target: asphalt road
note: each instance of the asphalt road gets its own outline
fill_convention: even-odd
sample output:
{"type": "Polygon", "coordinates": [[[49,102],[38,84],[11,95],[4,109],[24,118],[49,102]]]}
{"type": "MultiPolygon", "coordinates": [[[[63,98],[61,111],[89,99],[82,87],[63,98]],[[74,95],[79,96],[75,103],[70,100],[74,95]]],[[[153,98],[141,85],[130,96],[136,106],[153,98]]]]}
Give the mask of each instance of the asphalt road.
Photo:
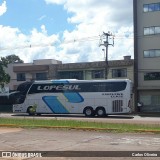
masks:
{"type": "Polygon", "coordinates": [[[140,115],[109,115],[111,116],[101,118],[97,117],[93,117],[89,118],[84,116],[85,115],[53,115],[53,114],[37,116],[28,116],[28,114],[12,114],[14,113],[8,114],[4,113],[0,113],[0,117],[13,118],[26,118],[43,119],[56,119],[60,120],[63,119],[69,120],[92,121],[108,123],[127,123],[131,124],[135,123],[136,124],[160,124],[160,115],[154,115],[154,118],[153,115],[148,115],[150,114],[144,115],[146,114],[140,115]]]}

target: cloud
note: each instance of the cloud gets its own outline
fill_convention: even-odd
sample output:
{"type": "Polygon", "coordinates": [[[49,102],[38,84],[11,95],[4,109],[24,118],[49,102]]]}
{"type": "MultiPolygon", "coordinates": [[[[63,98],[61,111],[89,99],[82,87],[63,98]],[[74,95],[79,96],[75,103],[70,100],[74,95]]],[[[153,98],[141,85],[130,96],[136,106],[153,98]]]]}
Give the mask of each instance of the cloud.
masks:
{"type": "Polygon", "coordinates": [[[0,4],[0,16],[2,16],[7,10],[6,2],[5,0],[2,4],[1,6],[0,4]]]}
{"type": "Polygon", "coordinates": [[[63,4],[68,0],[45,0],[47,4],[53,4],[51,3],[58,4],[63,4]]]}
{"type": "MultiPolygon", "coordinates": [[[[24,34],[20,29],[7,26],[0,26],[0,40],[1,56],[7,56],[5,55],[15,54],[17,55],[26,62],[31,62],[35,59],[40,59],[51,58],[55,59],[60,60],[64,63],[78,62],[97,61],[101,61],[105,60],[105,53],[101,50],[105,47],[99,47],[100,35],[104,32],[112,32],[115,36],[115,46],[108,46],[108,54],[109,60],[123,59],[123,56],[127,55],[131,55],[133,59],[133,31],[132,0],[123,0],[119,1],[115,0],[51,0],[45,0],[48,5],[53,4],[62,5],[68,14],[69,12],[67,21],[75,26],[73,30],[67,30],[62,31],[58,34],[48,35],[45,25],[41,25],[41,30],[39,31],[35,28],[32,29],[28,35],[24,34]]],[[[44,15],[39,18],[39,21],[46,17],[44,15]]]]}
{"type": "Polygon", "coordinates": [[[132,4],[132,0],[123,0],[119,1],[115,0],[82,0],[78,1],[72,0],[46,0],[47,4],[48,3],[63,5],[65,10],[69,13],[73,13],[68,17],[68,23],[74,24],[76,26],[74,30],[70,31],[64,31],[63,36],[64,41],[71,43],[61,46],[61,48],[65,54],[78,54],[77,58],[73,61],[89,61],[104,60],[104,55],[101,49],[98,45],[99,43],[98,36],[105,32],[111,31],[115,36],[115,46],[113,47],[109,46],[109,59],[122,59],[124,55],[128,54],[133,56],[133,19],[132,10],[133,6],[132,4]],[[91,41],[88,37],[95,37],[91,41]],[[86,39],[83,41],[77,41],[80,39],[86,39]],[[76,47],[76,52],[75,50],[76,47]]]}
{"type": "Polygon", "coordinates": [[[97,19],[97,17],[104,20],[105,21],[110,20],[109,23],[114,23],[112,22],[120,23],[122,22],[124,26],[124,24],[123,22],[125,21],[129,23],[132,23],[132,0],[123,0],[119,1],[115,0],[100,0],[102,1],[96,0],[83,0],[79,1],[69,0],[46,0],[47,3],[51,3],[55,4],[64,5],[64,8],[69,12],[73,13],[72,17],[69,19],[71,23],[78,23],[82,22],[91,21],[95,22],[97,19]]]}
{"type": "Polygon", "coordinates": [[[38,20],[41,21],[46,18],[46,15],[44,15],[40,17],[39,16],[38,20]]]}
{"type": "Polygon", "coordinates": [[[31,62],[35,59],[43,59],[51,58],[56,59],[56,44],[60,43],[59,42],[59,35],[52,35],[50,36],[48,35],[44,25],[41,26],[41,31],[39,32],[34,28],[29,35],[26,35],[21,32],[18,28],[12,28],[8,26],[2,26],[1,24],[0,29],[0,49],[1,53],[0,56],[3,57],[7,56],[8,55],[15,54],[19,56],[20,58],[26,62],[31,62]],[[8,35],[10,36],[5,36],[8,35]]]}

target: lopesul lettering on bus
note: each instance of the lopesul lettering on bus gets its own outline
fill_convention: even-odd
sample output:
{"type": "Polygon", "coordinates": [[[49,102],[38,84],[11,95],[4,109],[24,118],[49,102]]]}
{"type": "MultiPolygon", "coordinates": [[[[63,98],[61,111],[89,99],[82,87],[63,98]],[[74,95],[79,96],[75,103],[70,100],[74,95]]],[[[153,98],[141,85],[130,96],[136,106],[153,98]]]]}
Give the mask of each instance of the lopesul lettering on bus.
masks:
{"type": "Polygon", "coordinates": [[[42,91],[47,91],[55,89],[56,90],[80,90],[79,85],[57,85],[59,86],[54,85],[48,86],[50,85],[42,86],[39,85],[37,88],[37,90],[42,91]]]}

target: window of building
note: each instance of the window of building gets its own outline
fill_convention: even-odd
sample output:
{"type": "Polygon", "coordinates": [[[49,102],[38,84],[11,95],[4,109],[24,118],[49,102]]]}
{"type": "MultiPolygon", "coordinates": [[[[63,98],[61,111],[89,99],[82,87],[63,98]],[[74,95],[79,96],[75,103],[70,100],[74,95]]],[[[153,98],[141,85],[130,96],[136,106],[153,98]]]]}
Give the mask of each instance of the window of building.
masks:
{"type": "Polygon", "coordinates": [[[160,72],[152,72],[148,73],[145,73],[144,75],[144,79],[145,81],[150,80],[160,80],[160,72]]]}
{"type": "Polygon", "coordinates": [[[144,51],[144,56],[145,58],[150,57],[149,51],[144,51]]]}
{"type": "Polygon", "coordinates": [[[112,78],[126,77],[127,77],[127,69],[125,68],[121,69],[112,69],[112,78]]]}
{"type": "Polygon", "coordinates": [[[152,3],[150,4],[144,4],[143,7],[143,11],[146,12],[160,11],[160,3],[152,3]]]}
{"type": "Polygon", "coordinates": [[[104,70],[93,70],[92,73],[92,79],[100,78],[104,78],[104,70]]]}
{"type": "Polygon", "coordinates": [[[140,102],[144,103],[143,104],[143,107],[141,108],[142,110],[142,112],[160,112],[160,95],[140,95],[140,102]]]}
{"type": "Polygon", "coordinates": [[[144,104],[142,105],[150,105],[151,103],[151,95],[140,95],[140,102],[144,104]]]}
{"type": "Polygon", "coordinates": [[[155,10],[154,8],[155,4],[149,4],[148,7],[149,8],[149,12],[151,12],[155,10]]]}
{"type": "Polygon", "coordinates": [[[150,50],[150,57],[155,57],[155,50],[150,50]]]}
{"type": "Polygon", "coordinates": [[[149,58],[160,57],[160,50],[152,49],[153,50],[148,50],[144,51],[144,58],[149,58]]]}
{"type": "Polygon", "coordinates": [[[155,57],[160,57],[160,50],[155,50],[155,57]]]}
{"type": "Polygon", "coordinates": [[[26,81],[25,73],[17,73],[17,81],[26,81]]]}
{"type": "Polygon", "coordinates": [[[160,34],[160,27],[155,27],[155,34],[160,34]]]}
{"type": "Polygon", "coordinates": [[[149,6],[148,8],[149,5],[148,4],[144,4],[143,6],[143,10],[144,12],[148,12],[149,10],[149,6]]]}
{"type": "Polygon", "coordinates": [[[36,80],[47,80],[47,73],[45,72],[41,73],[36,73],[36,80]]]}
{"type": "Polygon", "coordinates": [[[155,95],[153,96],[152,97],[152,104],[155,105],[160,105],[160,96],[159,95],[155,95]]]}
{"type": "Polygon", "coordinates": [[[155,27],[150,27],[150,32],[151,36],[153,34],[155,34],[155,27]]]}
{"type": "Polygon", "coordinates": [[[150,29],[146,27],[144,29],[144,35],[149,35],[150,33],[150,29]]]}
{"type": "Polygon", "coordinates": [[[158,26],[152,26],[150,27],[144,27],[144,35],[149,35],[160,34],[160,27],[158,26]]]}
{"type": "Polygon", "coordinates": [[[76,79],[83,80],[84,79],[83,76],[83,71],[62,71],[58,73],[58,77],[61,79],[76,79]]]}

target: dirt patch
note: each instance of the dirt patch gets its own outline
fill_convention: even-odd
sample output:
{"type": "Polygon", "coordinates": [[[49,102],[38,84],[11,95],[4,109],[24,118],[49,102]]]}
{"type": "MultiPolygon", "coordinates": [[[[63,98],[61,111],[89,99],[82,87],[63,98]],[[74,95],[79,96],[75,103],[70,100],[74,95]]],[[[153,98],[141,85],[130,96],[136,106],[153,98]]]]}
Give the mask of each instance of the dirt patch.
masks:
{"type": "Polygon", "coordinates": [[[24,130],[21,128],[0,128],[0,134],[8,133],[13,132],[18,132],[24,130]]]}

